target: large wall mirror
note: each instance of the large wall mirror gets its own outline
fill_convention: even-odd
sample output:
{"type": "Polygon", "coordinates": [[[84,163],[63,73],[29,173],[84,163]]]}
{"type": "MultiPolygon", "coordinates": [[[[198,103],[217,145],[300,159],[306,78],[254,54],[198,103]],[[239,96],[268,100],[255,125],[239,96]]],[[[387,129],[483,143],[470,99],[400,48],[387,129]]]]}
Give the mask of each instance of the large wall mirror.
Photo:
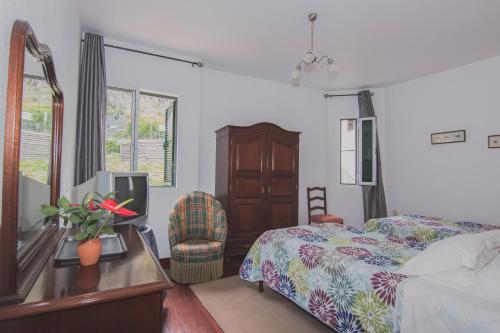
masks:
{"type": "Polygon", "coordinates": [[[45,203],[55,204],[59,195],[61,143],[62,128],[63,96],[61,88],[57,81],[50,49],[47,45],[39,43],[30,25],[26,22],[17,20],[14,24],[11,35],[5,126],[2,204],[2,221],[0,227],[0,302],[10,302],[21,301],[29,291],[38,274],[57,242],[61,233],[56,220],[45,218],[40,211],[40,206],[45,203]]]}

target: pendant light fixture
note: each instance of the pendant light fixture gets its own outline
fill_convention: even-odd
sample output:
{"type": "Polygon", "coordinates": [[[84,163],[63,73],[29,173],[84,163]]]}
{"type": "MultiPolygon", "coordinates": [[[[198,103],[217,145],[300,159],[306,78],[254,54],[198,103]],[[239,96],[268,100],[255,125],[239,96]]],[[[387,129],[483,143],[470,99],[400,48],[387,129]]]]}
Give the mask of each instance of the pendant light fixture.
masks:
{"type": "Polygon", "coordinates": [[[310,37],[311,39],[310,44],[310,48],[305,52],[304,57],[292,72],[291,76],[293,81],[299,79],[301,70],[306,66],[309,66],[315,64],[319,64],[325,61],[328,65],[328,69],[329,73],[335,73],[337,69],[335,64],[333,58],[325,55],[319,58],[314,54],[314,23],[317,18],[317,13],[312,13],[308,14],[308,18],[310,22],[310,37]]]}

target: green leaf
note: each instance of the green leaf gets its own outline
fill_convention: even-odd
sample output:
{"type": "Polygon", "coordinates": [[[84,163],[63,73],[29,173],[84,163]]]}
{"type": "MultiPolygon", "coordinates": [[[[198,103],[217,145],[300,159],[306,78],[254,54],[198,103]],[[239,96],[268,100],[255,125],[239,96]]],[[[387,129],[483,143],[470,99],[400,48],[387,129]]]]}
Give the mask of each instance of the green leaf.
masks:
{"type": "Polygon", "coordinates": [[[69,221],[74,224],[78,224],[82,222],[84,220],[81,217],[76,214],[71,214],[69,217],[69,221]]]}
{"type": "Polygon", "coordinates": [[[55,207],[44,204],[43,204],[40,209],[41,213],[49,217],[55,216],[58,215],[59,211],[59,209],[55,207]]]}
{"type": "Polygon", "coordinates": [[[65,196],[61,196],[58,201],[57,203],[60,208],[67,207],[69,207],[70,203],[70,202],[65,196]]]}
{"type": "Polygon", "coordinates": [[[81,207],[86,207],[88,203],[91,199],[92,197],[90,193],[86,193],[82,200],[80,204],[81,207]]]}
{"type": "Polygon", "coordinates": [[[89,238],[89,234],[86,232],[85,232],[82,231],[74,235],[74,239],[78,240],[78,241],[82,240],[87,239],[89,238]]]}
{"type": "Polygon", "coordinates": [[[64,213],[69,214],[80,213],[82,212],[82,208],[80,207],[70,207],[66,209],[64,209],[64,213]]]}
{"type": "Polygon", "coordinates": [[[89,214],[89,216],[87,220],[90,222],[97,221],[106,213],[102,211],[96,211],[98,212],[93,212],[89,214]]]}
{"type": "Polygon", "coordinates": [[[104,199],[107,199],[114,198],[114,197],[117,192],[110,192],[104,196],[104,199]]]}
{"type": "Polygon", "coordinates": [[[82,199],[79,205],[81,207],[83,207],[85,204],[85,202],[87,198],[87,193],[82,199]]]}
{"type": "Polygon", "coordinates": [[[93,192],[91,193],[95,195],[102,200],[104,200],[104,198],[100,193],[96,192],[93,192]]]}
{"type": "Polygon", "coordinates": [[[115,234],[115,232],[111,226],[107,226],[103,228],[101,232],[102,234],[106,234],[113,235],[115,234]]]}
{"type": "Polygon", "coordinates": [[[88,227],[86,231],[87,231],[87,232],[90,237],[90,238],[95,237],[97,229],[97,225],[95,224],[93,224],[88,227]]]}

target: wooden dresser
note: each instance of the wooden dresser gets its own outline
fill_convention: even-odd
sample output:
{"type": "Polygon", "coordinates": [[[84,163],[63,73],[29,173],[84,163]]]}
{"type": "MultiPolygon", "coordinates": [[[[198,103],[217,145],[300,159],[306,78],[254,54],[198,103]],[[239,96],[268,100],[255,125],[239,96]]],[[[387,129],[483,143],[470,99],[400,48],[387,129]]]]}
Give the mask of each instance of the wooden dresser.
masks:
{"type": "Polygon", "coordinates": [[[226,126],[216,131],[217,136],[216,155],[216,184],[215,191],[217,199],[223,204],[227,214],[229,229],[226,256],[245,255],[255,240],[266,230],[292,226],[298,224],[298,185],[299,163],[299,133],[285,130],[274,124],[268,123],[259,123],[248,127],[232,126],[226,126]]]}
{"type": "Polygon", "coordinates": [[[130,225],[116,226],[116,231],[121,233],[128,247],[126,258],[101,262],[97,265],[82,267],[76,265],[56,268],[52,256],[46,264],[24,302],[19,304],[0,306],[0,332],[5,333],[15,332],[46,333],[71,332],[93,333],[130,332],[161,332],[163,324],[163,309],[162,305],[166,289],[172,286],[156,258],[154,257],[135,227],[130,225]]]}

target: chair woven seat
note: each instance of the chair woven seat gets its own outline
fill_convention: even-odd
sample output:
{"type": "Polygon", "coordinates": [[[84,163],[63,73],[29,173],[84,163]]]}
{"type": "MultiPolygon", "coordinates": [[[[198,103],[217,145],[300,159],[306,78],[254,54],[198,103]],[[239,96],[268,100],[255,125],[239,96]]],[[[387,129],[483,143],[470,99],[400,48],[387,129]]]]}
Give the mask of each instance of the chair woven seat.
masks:
{"type": "Polygon", "coordinates": [[[332,214],[328,214],[327,210],[326,187],[307,187],[308,214],[309,216],[309,224],[314,223],[332,223],[343,224],[343,218],[332,214]],[[311,212],[320,210],[324,214],[314,214],[311,212]]]}

